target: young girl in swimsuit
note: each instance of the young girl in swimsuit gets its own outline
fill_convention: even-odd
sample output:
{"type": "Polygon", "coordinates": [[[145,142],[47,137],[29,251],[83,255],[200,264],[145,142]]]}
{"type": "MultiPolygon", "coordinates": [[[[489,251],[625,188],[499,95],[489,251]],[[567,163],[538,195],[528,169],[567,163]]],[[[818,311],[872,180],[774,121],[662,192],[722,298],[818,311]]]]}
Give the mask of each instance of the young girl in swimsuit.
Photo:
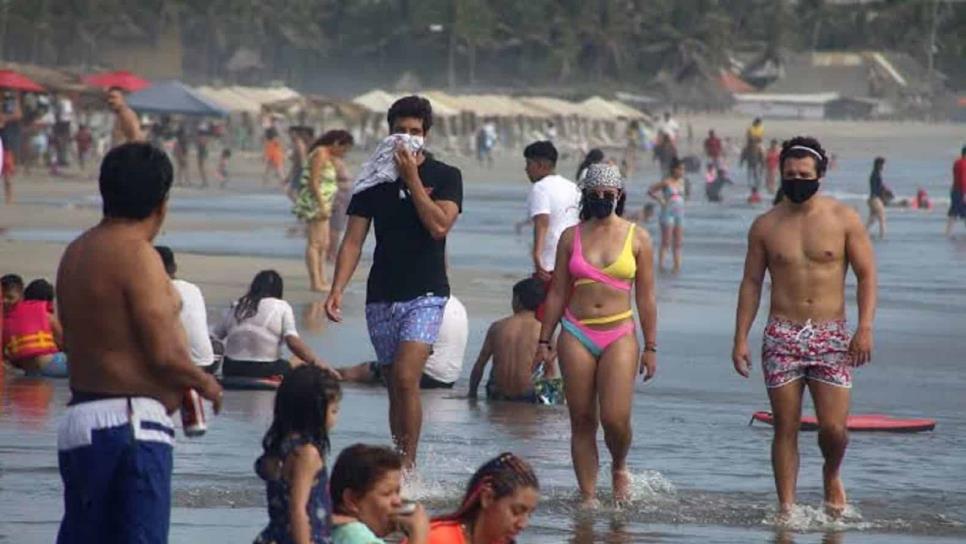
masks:
{"type": "Polygon", "coordinates": [[[674,262],[673,273],[679,272],[681,267],[681,256],[683,243],[684,203],[685,184],[683,163],[675,157],[670,164],[670,175],[661,181],[651,186],[647,194],[661,205],[659,220],[661,227],[661,243],[659,251],[659,265],[661,270],[665,271],[665,257],[673,239],[673,258],[674,262]]]}
{"type": "Polygon", "coordinates": [[[506,452],[482,465],[469,481],[464,497],[459,508],[451,514],[435,518],[430,526],[428,544],[510,544],[526,528],[539,500],[539,484],[536,476],[529,464],[512,453],[506,452]]]}
{"type": "Polygon", "coordinates": [[[263,440],[264,454],[255,462],[255,471],[265,482],[270,523],[255,540],[255,544],[329,544],[331,540],[331,502],[328,490],[328,478],[325,457],[329,450],[329,433],[336,423],[341,397],[340,386],[334,377],[316,365],[302,365],[287,375],[277,390],[274,409],[274,419],[263,440]]]}
{"type": "Polygon", "coordinates": [[[651,241],[646,231],[621,218],[626,198],[619,170],[613,165],[598,164],[590,167],[582,185],[581,222],[562,233],[552,285],[547,297],[540,338],[534,360],[534,367],[552,358],[551,338],[559,322],[564,330],[557,343],[558,357],[566,386],[566,398],[571,418],[573,463],[583,501],[588,507],[596,503],[598,460],[596,437],[598,426],[603,425],[606,444],[612,456],[614,500],[620,502],[628,498],[630,481],[625,460],[632,440],[630,422],[636,370],[650,380],[656,369],[656,318],[651,241]],[[644,350],[640,357],[631,304],[632,287],[644,334],[644,350]]]}

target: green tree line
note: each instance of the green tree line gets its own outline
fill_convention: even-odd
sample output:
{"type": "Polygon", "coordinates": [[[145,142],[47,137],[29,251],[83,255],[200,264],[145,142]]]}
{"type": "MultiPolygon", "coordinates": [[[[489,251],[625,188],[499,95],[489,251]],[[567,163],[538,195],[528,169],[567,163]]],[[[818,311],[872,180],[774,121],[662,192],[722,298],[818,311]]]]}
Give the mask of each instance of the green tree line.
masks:
{"type": "Polygon", "coordinates": [[[854,1],[793,0],[0,0],[0,55],[6,60],[81,67],[101,65],[104,49],[150,42],[173,27],[181,38],[185,76],[191,80],[282,79],[298,86],[334,88],[356,82],[386,85],[408,71],[429,86],[484,86],[637,85],[696,56],[711,66],[725,66],[733,53],[820,49],[881,49],[902,51],[953,76],[953,82],[966,75],[966,2],[919,0],[854,1]],[[260,64],[247,70],[229,71],[229,61],[243,51],[260,64]]]}

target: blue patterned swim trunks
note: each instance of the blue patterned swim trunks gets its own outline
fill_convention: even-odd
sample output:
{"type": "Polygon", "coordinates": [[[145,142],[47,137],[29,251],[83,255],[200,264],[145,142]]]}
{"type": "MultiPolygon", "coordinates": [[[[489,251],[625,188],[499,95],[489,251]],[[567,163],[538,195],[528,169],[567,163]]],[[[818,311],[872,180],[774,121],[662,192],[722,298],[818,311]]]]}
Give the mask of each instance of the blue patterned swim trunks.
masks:
{"type": "Polygon", "coordinates": [[[417,342],[431,345],[436,342],[448,297],[423,296],[412,300],[392,303],[370,303],[366,305],[365,312],[371,342],[375,350],[378,362],[382,365],[392,364],[398,345],[403,342],[417,342]]]}

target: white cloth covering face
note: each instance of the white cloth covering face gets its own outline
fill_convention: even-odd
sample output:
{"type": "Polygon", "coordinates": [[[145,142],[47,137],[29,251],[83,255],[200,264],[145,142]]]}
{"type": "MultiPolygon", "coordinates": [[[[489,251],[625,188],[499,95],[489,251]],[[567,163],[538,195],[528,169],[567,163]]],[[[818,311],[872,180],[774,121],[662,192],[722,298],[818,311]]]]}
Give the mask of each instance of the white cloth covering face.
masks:
{"type": "Polygon", "coordinates": [[[357,194],[379,184],[393,182],[400,176],[394,158],[395,151],[400,144],[404,145],[413,153],[420,151],[424,145],[424,138],[420,136],[414,136],[407,134],[392,134],[381,141],[372,155],[364,162],[354,183],[353,194],[357,194]]]}

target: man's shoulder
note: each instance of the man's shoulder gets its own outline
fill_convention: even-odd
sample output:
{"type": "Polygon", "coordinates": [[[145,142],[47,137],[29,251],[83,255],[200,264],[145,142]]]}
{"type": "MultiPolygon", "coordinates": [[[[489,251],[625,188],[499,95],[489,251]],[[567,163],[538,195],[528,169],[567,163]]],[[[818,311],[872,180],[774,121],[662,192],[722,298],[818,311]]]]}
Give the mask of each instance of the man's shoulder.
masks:
{"type": "Polygon", "coordinates": [[[563,192],[565,191],[579,194],[579,189],[574,182],[558,174],[552,174],[547,176],[535,183],[533,188],[534,190],[547,191],[552,193],[563,192]]]}
{"type": "Polygon", "coordinates": [[[787,213],[787,212],[780,203],[774,206],[770,209],[759,215],[754,219],[750,228],[750,233],[761,233],[775,226],[787,213]]]}
{"type": "Polygon", "coordinates": [[[857,214],[856,210],[851,206],[844,202],[834,197],[825,195],[820,195],[818,198],[819,202],[822,206],[821,210],[840,216],[849,216],[857,214]]]}
{"type": "Polygon", "coordinates": [[[445,180],[450,180],[454,178],[461,179],[462,174],[460,169],[456,167],[441,161],[433,157],[427,157],[425,163],[426,169],[433,175],[445,180]]]}

